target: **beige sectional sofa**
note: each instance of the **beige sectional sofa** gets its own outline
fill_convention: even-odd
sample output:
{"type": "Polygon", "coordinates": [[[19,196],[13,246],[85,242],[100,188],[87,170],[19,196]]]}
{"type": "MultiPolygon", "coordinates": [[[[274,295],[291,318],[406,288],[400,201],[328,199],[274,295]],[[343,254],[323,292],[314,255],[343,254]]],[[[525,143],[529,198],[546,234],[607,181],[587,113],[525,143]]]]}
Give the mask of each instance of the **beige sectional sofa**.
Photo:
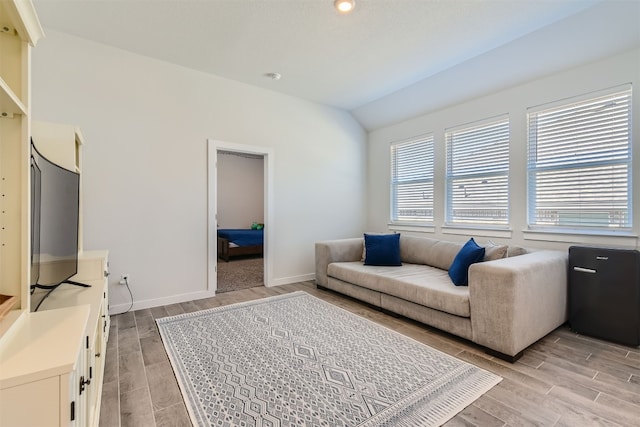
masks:
{"type": "Polygon", "coordinates": [[[461,247],[460,243],[402,235],[400,239],[400,255],[403,266],[395,267],[363,265],[363,238],[316,242],[316,282],[319,287],[330,289],[355,298],[382,309],[413,319],[472,341],[486,348],[488,352],[507,360],[513,361],[520,357],[524,349],[567,321],[567,253],[560,251],[541,250],[510,257],[515,251],[510,247],[506,257],[472,264],[469,269],[469,286],[454,286],[448,275],[448,269],[461,247]]]}

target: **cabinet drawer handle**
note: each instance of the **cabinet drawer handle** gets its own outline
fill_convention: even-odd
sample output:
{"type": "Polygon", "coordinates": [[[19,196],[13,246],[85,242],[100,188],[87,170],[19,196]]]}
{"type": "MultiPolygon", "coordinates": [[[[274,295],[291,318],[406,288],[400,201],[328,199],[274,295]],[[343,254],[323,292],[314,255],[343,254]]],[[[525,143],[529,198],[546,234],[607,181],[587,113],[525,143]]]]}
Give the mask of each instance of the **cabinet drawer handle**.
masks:
{"type": "Polygon", "coordinates": [[[597,273],[597,270],[580,267],[573,267],[573,270],[579,272],[589,273],[593,274],[597,273]]]}
{"type": "Polygon", "coordinates": [[[79,394],[82,394],[84,391],[86,387],[84,386],[90,385],[91,381],[91,379],[87,379],[86,381],[84,376],[82,376],[81,375],[79,387],[80,386],[79,390],[79,394]]]}

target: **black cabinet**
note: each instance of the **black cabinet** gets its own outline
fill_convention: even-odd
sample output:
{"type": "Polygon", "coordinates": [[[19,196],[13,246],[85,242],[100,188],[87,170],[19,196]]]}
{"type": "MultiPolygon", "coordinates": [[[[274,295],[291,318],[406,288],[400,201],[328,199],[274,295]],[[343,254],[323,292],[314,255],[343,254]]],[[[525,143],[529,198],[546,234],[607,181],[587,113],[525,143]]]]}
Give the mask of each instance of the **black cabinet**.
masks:
{"type": "Polygon", "coordinates": [[[631,250],[573,246],[569,250],[569,318],[571,329],[579,333],[632,346],[640,346],[640,253],[636,250],[631,250]]]}

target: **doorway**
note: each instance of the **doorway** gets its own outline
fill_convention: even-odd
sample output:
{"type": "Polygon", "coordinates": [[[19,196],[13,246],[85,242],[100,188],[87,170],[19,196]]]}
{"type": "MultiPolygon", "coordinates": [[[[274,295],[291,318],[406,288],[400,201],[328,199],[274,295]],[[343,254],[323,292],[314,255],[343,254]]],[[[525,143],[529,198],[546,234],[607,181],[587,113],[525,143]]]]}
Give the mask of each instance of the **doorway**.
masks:
{"type": "MultiPolygon", "coordinates": [[[[219,176],[220,170],[219,166],[223,156],[233,155],[239,157],[258,159],[262,159],[263,178],[262,183],[263,207],[262,211],[264,220],[263,241],[263,256],[261,260],[264,285],[270,287],[272,280],[272,259],[270,252],[273,234],[272,216],[273,204],[272,200],[273,194],[273,148],[231,143],[217,140],[207,140],[208,164],[208,250],[208,290],[214,292],[218,290],[218,278],[221,268],[226,272],[230,266],[220,264],[227,262],[219,259],[218,234],[218,229],[227,227],[231,224],[237,225],[238,223],[220,216],[219,209],[219,197],[224,191],[219,176]]],[[[248,228],[254,223],[259,221],[252,221],[248,228]]],[[[255,268],[255,259],[253,263],[255,268]]]]}

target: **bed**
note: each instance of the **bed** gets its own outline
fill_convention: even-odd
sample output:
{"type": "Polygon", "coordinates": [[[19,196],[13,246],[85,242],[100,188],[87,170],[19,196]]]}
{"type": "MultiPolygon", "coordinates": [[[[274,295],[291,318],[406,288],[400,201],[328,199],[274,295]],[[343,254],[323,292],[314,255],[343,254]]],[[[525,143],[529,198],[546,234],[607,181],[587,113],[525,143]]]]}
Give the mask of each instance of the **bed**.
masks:
{"type": "Polygon", "coordinates": [[[231,257],[247,255],[263,255],[263,248],[264,230],[246,229],[218,229],[217,233],[218,249],[218,257],[228,262],[231,257]]]}

